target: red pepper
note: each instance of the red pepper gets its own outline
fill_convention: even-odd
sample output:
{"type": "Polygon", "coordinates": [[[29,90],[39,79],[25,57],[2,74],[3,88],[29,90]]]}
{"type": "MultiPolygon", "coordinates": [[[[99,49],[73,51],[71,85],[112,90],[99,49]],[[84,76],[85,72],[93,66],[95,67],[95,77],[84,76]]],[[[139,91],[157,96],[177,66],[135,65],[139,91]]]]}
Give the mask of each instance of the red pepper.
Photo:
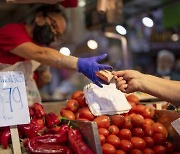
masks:
{"type": "Polygon", "coordinates": [[[68,140],[72,148],[74,153],[79,154],[93,154],[92,150],[88,147],[86,143],[82,140],[82,137],[80,131],[77,129],[70,129],[68,133],[68,140]]]}
{"type": "Polygon", "coordinates": [[[34,112],[34,114],[36,118],[40,118],[44,117],[45,113],[44,107],[39,103],[34,103],[32,107],[32,108],[34,112]]]}
{"type": "Polygon", "coordinates": [[[46,134],[58,134],[60,132],[60,128],[62,127],[59,126],[57,126],[46,130],[45,133],[46,134]]]}
{"type": "Polygon", "coordinates": [[[49,128],[53,128],[54,126],[59,124],[60,122],[60,120],[59,120],[57,115],[53,112],[49,112],[51,113],[45,114],[45,122],[47,127],[49,128]]]}
{"type": "Polygon", "coordinates": [[[34,116],[34,112],[32,107],[29,107],[29,113],[31,118],[35,117],[34,116]]]}
{"type": "Polygon", "coordinates": [[[63,132],[67,134],[69,132],[70,128],[67,124],[63,124],[62,126],[61,124],[60,132],[63,132]]]}
{"type": "Polygon", "coordinates": [[[8,145],[8,141],[11,135],[10,130],[8,127],[2,134],[1,139],[1,143],[4,149],[7,149],[8,145]]]}

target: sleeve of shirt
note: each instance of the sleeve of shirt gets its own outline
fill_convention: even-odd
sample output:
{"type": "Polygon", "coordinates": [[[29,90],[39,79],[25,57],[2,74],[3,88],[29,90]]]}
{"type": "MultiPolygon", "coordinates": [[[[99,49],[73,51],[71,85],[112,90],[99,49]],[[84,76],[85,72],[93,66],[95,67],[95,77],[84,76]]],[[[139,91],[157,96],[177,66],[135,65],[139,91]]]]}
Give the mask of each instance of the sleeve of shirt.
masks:
{"type": "Polygon", "coordinates": [[[7,25],[6,25],[1,28],[0,29],[0,48],[4,51],[9,51],[24,43],[28,42],[32,42],[32,41],[27,32],[23,24],[9,24],[7,25]]]}

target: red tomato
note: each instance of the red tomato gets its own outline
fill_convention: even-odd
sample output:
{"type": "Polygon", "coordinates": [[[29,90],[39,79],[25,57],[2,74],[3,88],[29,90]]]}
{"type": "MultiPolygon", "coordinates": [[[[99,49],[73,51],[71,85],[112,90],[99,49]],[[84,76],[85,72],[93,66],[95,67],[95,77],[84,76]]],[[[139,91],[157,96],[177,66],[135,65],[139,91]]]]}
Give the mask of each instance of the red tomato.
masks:
{"type": "Polygon", "coordinates": [[[101,134],[105,136],[106,139],[109,135],[109,131],[105,128],[99,128],[98,130],[99,134],[101,134]]]}
{"type": "Polygon", "coordinates": [[[154,123],[155,122],[151,119],[147,118],[144,120],[144,124],[153,125],[154,123]]]}
{"type": "Polygon", "coordinates": [[[143,154],[143,152],[142,151],[137,149],[133,149],[130,154],[143,154]]]}
{"type": "Polygon", "coordinates": [[[112,125],[113,124],[120,128],[123,124],[125,120],[125,117],[122,115],[115,115],[111,116],[112,125]]]}
{"type": "Polygon", "coordinates": [[[134,112],[136,108],[136,104],[133,102],[129,102],[129,103],[131,106],[132,107],[130,111],[128,112],[130,113],[134,113],[134,112]]]}
{"type": "Polygon", "coordinates": [[[125,120],[123,124],[122,128],[127,129],[132,129],[131,117],[127,115],[126,117],[125,115],[125,120]]]}
{"type": "Polygon", "coordinates": [[[134,128],[132,132],[133,134],[133,136],[140,137],[144,137],[144,132],[142,128],[134,128]]]}
{"type": "Polygon", "coordinates": [[[133,148],[137,149],[142,150],[146,147],[146,143],[142,138],[138,137],[132,137],[131,140],[130,140],[133,146],[133,148]]]}
{"type": "Polygon", "coordinates": [[[119,147],[120,143],[120,141],[119,137],[118,137],[115,135],[109,135],[106,140],[106,142],[112,145],[116,148],[119,147]]]}
{"type": "Polygon", "coordinates": [[[85,121],[83,122],[88,122],[90,120],[82,118],[78,118],[75,120],[85,121]]]}
{"type": "Polygon", "coordinates": [[[138,114],[142,114],[145,108],[145,106],[143,105],[137,105],[134,112],[138,114]]]}
{"type": "Polygon", "coordinates": [[[145,148],[143,151],[143,154],[154,154],[154,151],[153,150],[149,148],[145,148]]]}
{"type": "Polygon", "coordinates": [[[157,122],[153,125],[154,133],[160,133],[165,135],[166,138],[168,136],[168,132],[166,128],[164,127],[165,126],[160,123],[157,122]]]}
{"type": "Polygon", "coordinates": [[[77,100],[77,99],[80,95],[84,95],[83,91],[76,91],[71,95],[71,99],[73,99],[77,100]]]}
{"type": "Polygon", "coordinates": [[[93,121],[97,123],[99,129],[100,128],[108,128],[110,125],[110,118],[107,116],[98,116],[100,117],[96,117],[93,121]]]}
{"type": "Polygon", "coordinates": [[[153,118],[155,114],[155,110],[151,107],[150,106],[146,106],[142,113],[142,114],[144,118],[148,118],[152,119],[153,118]]]}
{"type": "Polygon", "coordinates": [[[139,103],[139,99],[136,95],[132,94],[130,94],[126,96],[126,98],[128,101],[129,102],[135,102],[133,103],[137,104],[139,103]]]}
{"type": "Polygon", "coordinates": [[[156,145],[164,145],[166,141],[166,136],[163,134],[158,133],[154,134],[153,138],[156,145]]]}
{"type": "Polygon", "coordinates": [[[69,120],[75,120],[75,116],[73,112],[69,110],[66,110],[64,109],[61,114],[63,118],[64,117],[65,117],[69,120]]]}
{"type": "Polygon", "coordinates": [[[63,110],[67,110],[67,108],[63,108],[61,109],[60,110],[60,115],[62,115],[63,110]]]}
{"type": "Polygon", "coordinates": [[[174,146],[171,142],[167,141],[166,142],[165,146],[166,148],[166,152],[169,153],[173,153],[174,151],[174,146]]]}
{"type": "Polygon", "coordinates": [[[104,136],[104,135],[99,134],[99,137],[101,145],[103,145],[104,144],[106,140],[104,136]]]}
{"type": "Polygon", "coordinates": [[[115,125],[110,125],[108,129],[110,134],[114,135],[118,135],[119,133],[119,128],[115,125]]]}
{"type": "Polygon", "coordinates": [[[142,115],[138,114],[134,114],[131,119],[133,126],[138,127],[142,127],[143,123],[144,123],[144,119],[142,115]]]}
{"type": "Polygon", "coordinates": [[[155,154],[166,154],[166,148],[165,147],[161,145],[158,145],[153,148],[155,154]]]}
{"type": "Polygon", "coordinates": [[[67,109],[73,112],[77,112],[79,108],[79,105],[77,100],[76,100],[71,99],[67,101],[66,106],[67,109]]]}
{"type": "Polygon", "coordinates": [[[103,154],[116,154],[116,150],[114,146],[108,143],[104,143],[102,146],[102,150],[103,154]]]}
{"type": "Polygon", "coordinates": [[[121,140],[120,143],[120,150],[122,150],[126,152],[130,152],[131,151],[133,147],[131,142],[128,140],[121,140]]]}
{"type": "Polygon", "coordinates": [[[116,150],[116,154],[127,154],[122,150],[116,150]]]}
{"type": "Polygon", "coordinates": [[[146,147],[149,148],[153,148],[154,146],[154,141],[152,137],[144,137],[144,141],[146,142],[146,147]]]}
{"type": "Polygon", "coordinates": [[[130,140],[130,139],[132,136],[132,134],[130,130],[128,129],[122,129],[119,131],[119,135],[120,139],[130,140]]]}
{"type": "Polygon", "coordinates": [[[94,119],[94,115],[92,114],[88,107],[84,107],[80,109],[79,112],[79,118],[82,118],[90,120],[90,121],[94,119]]]}
{"type": "Polygon", "coordinates": [[[79,96],[79,98],[78,96],[76,100],[78,101],[80,107],[82,108],[83,107],[87,107],[86,101],[84,95],[85,94],[79,96]]]}
{"type": "Polygon", "coordinates": [[[78,119],[79,117],[79,111],[81,110],[78,110],[75,114],[75,118],[78,119]]]}
{"type": "Polygon", "coordinates": [[[154,130],[152,125],[147,124],[143,124],[143,128],[145,136],[153,136],[154,134],[154,130]]]}

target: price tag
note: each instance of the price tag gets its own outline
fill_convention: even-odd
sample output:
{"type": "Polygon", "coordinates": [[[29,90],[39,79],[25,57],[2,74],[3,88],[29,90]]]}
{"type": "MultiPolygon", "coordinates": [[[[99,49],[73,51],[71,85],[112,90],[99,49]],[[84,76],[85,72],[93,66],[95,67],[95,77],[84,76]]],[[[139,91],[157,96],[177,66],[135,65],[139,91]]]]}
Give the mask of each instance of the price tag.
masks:
{"type": "Polygon", "coordinates": [[[30,121],[28,105],[26,90],[25,85],[25,81],[24,76],[22,72],[16,72],[11,71],[7,72],[0,72],[0,127],[5,126],[9,126],[22,124],[26,124],[30,123],[30,121]]]}
{"type": "Polygon", "coordinates": [[[180,118],[177,119],[172,122],[171,123],[171,124],[175,130],[176,130],[179,135],[180,135],[180,118]]]}

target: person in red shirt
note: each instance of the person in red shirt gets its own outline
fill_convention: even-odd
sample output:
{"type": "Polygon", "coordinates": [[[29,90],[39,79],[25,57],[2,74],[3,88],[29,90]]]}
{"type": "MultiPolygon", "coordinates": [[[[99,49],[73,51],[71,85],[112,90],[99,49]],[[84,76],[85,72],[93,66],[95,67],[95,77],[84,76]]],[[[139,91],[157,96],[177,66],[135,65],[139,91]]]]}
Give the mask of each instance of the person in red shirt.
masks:
{"type": "Polygon", "coordinates": [[[52,48],[49,48],[50,43],[61,38],[62,34],[66,31],[67,23],[66,17],[60,8],[58,4],[53,5],[44,5],[37,9],[34,18],[31,23],[8,24],[0,28],[0,64],[15,64],[16,62],[30,60],[34,60],[42,64],[53,67],[58,68],[65,68],[75,70],[83,74],[87,77],[94,83],[100,87],[102,87],[102,81],[96,76],[96,72],[105,69],[112,69],[111,66],[100,64],[98,62],[106,58],[108,54],[105,54],[93,57],[85,58],[79,58],[72,56],[66,56],[62,54],[58,51],[52,48]]]}

